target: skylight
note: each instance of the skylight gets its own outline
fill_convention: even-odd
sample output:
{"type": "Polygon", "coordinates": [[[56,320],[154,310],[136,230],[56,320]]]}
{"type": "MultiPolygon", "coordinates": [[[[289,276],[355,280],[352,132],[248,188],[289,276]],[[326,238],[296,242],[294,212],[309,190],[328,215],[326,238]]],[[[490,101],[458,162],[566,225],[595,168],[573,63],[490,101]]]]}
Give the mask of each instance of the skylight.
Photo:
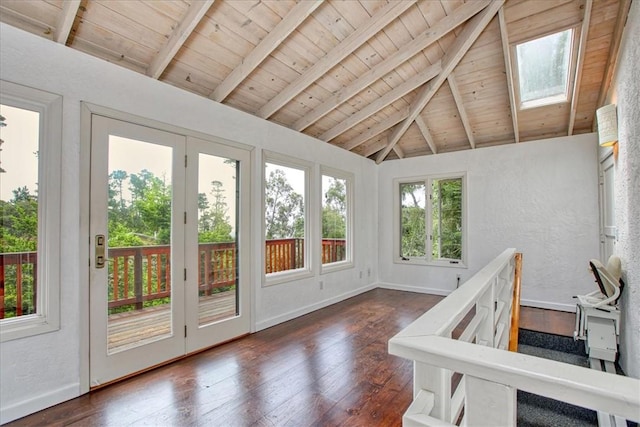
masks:
{"type": "Polygon", "coordinates": [[[572,28],[564,31],[516,45],[519,91],[521,107],[524,108],[565,101],[568,99],[568,83],[571,58],[572,28]]]}

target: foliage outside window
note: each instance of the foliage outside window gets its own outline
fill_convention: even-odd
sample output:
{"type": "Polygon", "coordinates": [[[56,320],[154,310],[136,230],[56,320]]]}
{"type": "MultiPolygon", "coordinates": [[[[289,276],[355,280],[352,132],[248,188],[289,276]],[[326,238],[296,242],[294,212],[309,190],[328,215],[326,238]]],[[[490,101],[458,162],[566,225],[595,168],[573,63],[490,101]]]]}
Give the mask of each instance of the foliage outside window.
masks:
{"type": "Polygon", "coordinates": [[[291,164],[283,164],[267,161],[264,166],[264,201],[265,253],[265,274],[269,274],[296,270],[308,269],[307,260],[308,247],[306,239],[307,228],[306,199],[306,193],[308,186],[308,169],[291,164]]]}
{"type": "Polygon", "coordinates": [[[0,199],[0,326],[2,341],[33,335],[58,329],[59,325],[59,240],[60,218],[60,154],[62,99],[56,95],[2,81],[0,95],[0,199]]]}
{"type": "Polygon", "coordinates": [[[350,249],[351,245],[350,233],[351,229],[351,189],[353,180],[350,175],[324,169],[322,176],[322,231],[321,254],[322,264],[327,265],[351,261],[350,249]]]}
{"type": "Polygon", "coordinates": [[[516,45],[516,53],[520,102],[523,108],[567,101],[568,97],[568,84],[572,50],[572,43],[573,29],[563,31],[516,45]]]}
{"type": "Polygon", "coordinates": [[[398,183],[398,193],[400,204],[399,226],[400,234],[398,249],[400,261],[417,261],[452,264],[456,265],[462,262],[464,257],[464,177],[430,178],[398,183]]]}

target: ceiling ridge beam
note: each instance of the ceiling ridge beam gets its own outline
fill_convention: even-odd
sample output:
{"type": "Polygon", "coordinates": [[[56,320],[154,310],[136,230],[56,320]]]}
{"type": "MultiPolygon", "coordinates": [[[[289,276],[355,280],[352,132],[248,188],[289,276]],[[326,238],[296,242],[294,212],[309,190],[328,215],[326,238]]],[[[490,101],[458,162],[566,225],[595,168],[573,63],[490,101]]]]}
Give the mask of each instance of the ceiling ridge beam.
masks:
{"type": "Polygon", "coordinates": [[[184,17],[169,37],[167,42],[163,48],[157,53],[147,68],[146,74],[154,79],[158,79],[194,30],[214,2],[214,0],[203,0],[199,1],[192,1],[184,17]]]}
{"type": "Polygon", "coordinates": [[[403,109],[393,114],[377,124],[371,127],[365,132],[350,139],[345,144],[339,145],[342,148],[350,151],[362,144],[371,139],[405,119],[409,113],[409,105],[403,109]]]}
{"type": "Polygon", "coordinates": [[[275,28],[268,32],[265,37],[242,61],[215,89],[211,94],[210,98],[216,101],[221,102],[238,86],[292,33],[323,3],[323,0],[314,0],[312,1],[301,1],[296,4],[278,24],[275,28]]]}
{"type": "MultiPolygon", "coordinates": [[[[447,78],[451,92],[453,96],[455,105],[457,109],[465,131],[467,135],[470,146],[474,149],[476,148],[475,140],[470,122],[468,116],[464,107],[464,102],[462,98],[460,90],[455,78],[454,72],[452,71],[447,78]]],[[[416,118],[420,116],[418,115],[416,118]]]]}
{"type": "Polygon", "coordinates": [[[490,3],[485,10],[473,18],[468,22],[463,31],[457,38],[454,45],[443,59],[443,69],[439,76],[427,84],[414,101],[411,107],[409,115],[405,120],[395,127],[388,140],[387,147],[380,152],[376,158],[376,163],[380,164],[405,133],[417,116],[422,111],[466,53],[474,43],[502,6],[505,0],[497,0],[490,3]]]}
{"type": "Polygon", "coordinates": [[[438,150],[433,137],[426,124],[420,115],[415,118],[415,122],[426,141],[429,147],[433,154],[437,154],[438,150]]]}
{"type": "Polygon", "coordinates": [[[54,37],[54,41],[61,44],[66,44],[79,8],[80,6],[80,0],[69,0],[63,2],[62,13],[58,21],[54,37]]]}
{"type": "Polygon", "coordinates": [[[292,128],[298,131],[302,131],[351,98],[420,52],[436,42],[475,15],[489,4],[489,0],[481,0],[468,2],[458,8],[451,14],[440,20],[401,49],[366,72],[351,83],[340,90],[304,116],[295,122],[292,128]]]}
{"type": "Polygon", "coordinates": [[[586,0],[584,15],[580,35],[577,58],[575,68],[575,73],[573,85],[568,128],[568,136],[573,135],[577,110],[579,94],[579,90],[582,77],[582,70],[586,53],[587,41],[593,3],[593,0],[586,0]]]}
{"type": "Polygon", "coordinates": [[[507,87],[509,95],[512,121],[513,126],[515,143],[520,143],[519,133],[518,112],[516,101],[511,54],[508,37],[507,26],[504,14],[504,6],[498,11],[499,23],[505,66],[507,83],[507,87]]]}
{"type": "Polygon", "coordinates": [[[442,69],[440,60],[437,63],[426,68],[418,74],[407,80],[355,113],[322,134],[319,138],[328,142],[374,114],[384,108],[421,86],[438,75],[442,69]]]}
{"type": "Polygon", "coordinates": [[[257,111],[257,116],[267,119],[284,106],[309,86],[320,78],[333,68],[342,60],[365,43],[414,4],[416,0],[405,2],[394,1],[389,3],[375,14],[368,21],[361,25],[352,33],[330,51],[310,68],[303,73],[278,94],[257,111]]]}

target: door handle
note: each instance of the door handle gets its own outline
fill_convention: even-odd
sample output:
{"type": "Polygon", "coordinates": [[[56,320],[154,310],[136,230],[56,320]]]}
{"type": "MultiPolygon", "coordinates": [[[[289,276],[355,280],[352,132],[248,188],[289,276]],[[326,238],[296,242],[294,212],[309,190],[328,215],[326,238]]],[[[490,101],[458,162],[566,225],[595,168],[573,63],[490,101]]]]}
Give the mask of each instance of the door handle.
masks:
{"type": "Polygon", "coordinates": [[[100,234],[95,236],[95,268],[104,268],[106,260],[105,255],[106,240],[104,235],[100,234]]]}

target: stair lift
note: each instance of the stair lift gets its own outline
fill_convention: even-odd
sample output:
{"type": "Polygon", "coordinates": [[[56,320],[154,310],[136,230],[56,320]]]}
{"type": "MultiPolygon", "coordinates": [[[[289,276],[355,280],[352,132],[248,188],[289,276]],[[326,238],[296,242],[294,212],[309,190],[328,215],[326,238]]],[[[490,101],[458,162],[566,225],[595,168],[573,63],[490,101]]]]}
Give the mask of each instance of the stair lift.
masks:
{"type": "MultiPolygon", "coordinates": [[[[591,368],[616,374],[615,364],[618,348],[618,338],[620,331],[620,311],[618,302],[624,283],[621,277],[621,262],[618,256],[610,256],[606,267],[598,260],[594,259],[590,260],[589,265],[599,289],[586,295],[579,295],[574,298],[578,299],[576,311],[576,329],[574,333],[574,340],[584,340],[591,368]]],[[[598,413],[599,426],[626,426],[625,420],[602,413],[598,413]]]]}

